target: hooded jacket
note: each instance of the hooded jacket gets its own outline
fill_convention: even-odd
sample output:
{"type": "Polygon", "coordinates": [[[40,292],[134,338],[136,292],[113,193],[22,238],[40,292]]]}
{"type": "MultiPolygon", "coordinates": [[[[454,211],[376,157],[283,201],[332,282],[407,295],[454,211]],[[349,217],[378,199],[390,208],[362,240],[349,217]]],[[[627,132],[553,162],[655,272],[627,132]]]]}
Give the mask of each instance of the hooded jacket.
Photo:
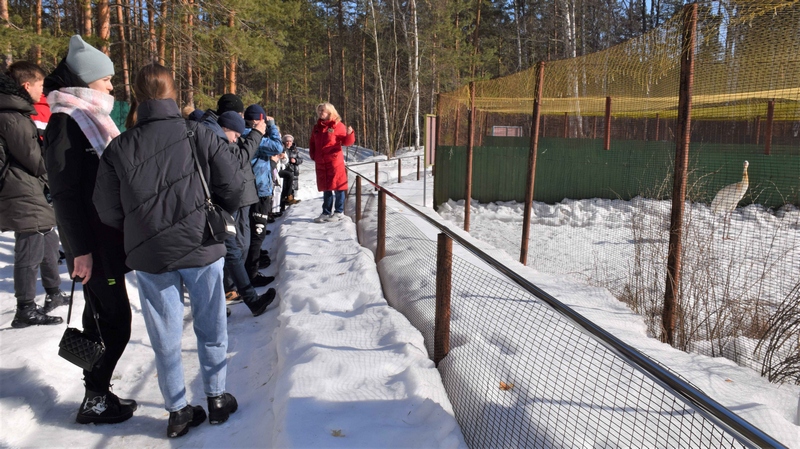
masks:
{"type": "MultiPolygon", "coordinates": [[[[56,113],[51,115],[44,134],[45,162],[60,238],[66,254],[68,267],[72,273],[74,257],[89,254],[93,256],[92,276],[100,278],[116,278],[130,270],[124,265],[123,236],[121,232],[102,223],[92,201],[99,160],[97,154],[91,151],[92,146],[75,120],[65,113],[56,113]]],[[[65,87],[88,87],[68,69],[63,59],[53,72],[44,79],[45,93],[65,87]]]]}
{"type": "Polygon", "coordinates": [[[49,230],[55,226],[55,213],[47,200],[44,192],[47,185],[47,175],[37,129],[31,118],[35,111],[33,106],[34,102],[27,91],[6,75],[0,73],[0,146],[0,168],[9,163],[0,195],[0,231],[12,231],[22,233],[49,230]]]}
{"type": "Polygon", "coordinates": [[[137,124],[113,140],[103,153],[94,192],[94,203],[103,222],[119,230],[124,230],[127,265],[133,269],[156,274],[187,268],[207,266],[225,255],[225,246],[212,238],[207,222],[204,204],[206,197],[193,157],[187,129],[193,130],[197,158],[215,203],[230,211],[237,208],[245,188],[245,180],[239,168],[239,162],[229,150],[229,145],[217,137],[206,127],[184,120],[176,103],[172,99],[146,101],[137,106],[137,124]]]}
{"type": "MultiPolygon", "coordinates": [[[[236,143],[232,143],[228,145],[230,151],[240,163],[240,170],[245,179],[245,188],[240,201],[239,208],[251,205],[258,202],[258,196],[254,173],[250,161],[254,157],[263,136],[260,131],[254,129],[245,136],[241,136],[236,143]]],[[[214,111],[208,110],[201,119],[200,123],[211,130],[226,143],[228,139],[224,132],[217,122],[218,117],[214,111]]]]}
{"type": "Polygon", "coordinates": [[[287,169],[291,171],[294,175],[293,184],[293,190],[296,192],[298,189],[298,179],[300,172],[299,166],[303,163],[303,159],[295,143],[293,142],[292,146],[288,149],[285,150],[287,157],[287,169]],[[291,158],[294,158],[296,162],[294,163],[291,162],[291,158]]]}
{"type": "Polygon", "coordinates": [[[355,133],[347,135],[346,127],[341,121],[330,121],[318,120],[312,131],[309,146],[309,156],[316,164],[316,177],[318,191],[346,190],[348,181],[342,150],[342,146],[354,145],[355,139],[355,133]]]}

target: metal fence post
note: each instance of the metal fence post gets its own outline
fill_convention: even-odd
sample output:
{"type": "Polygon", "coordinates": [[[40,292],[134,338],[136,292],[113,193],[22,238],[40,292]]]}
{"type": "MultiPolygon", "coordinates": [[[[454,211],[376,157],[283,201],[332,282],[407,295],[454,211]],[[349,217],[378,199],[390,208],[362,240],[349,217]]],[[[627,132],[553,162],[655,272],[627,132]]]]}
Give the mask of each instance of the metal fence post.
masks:
{"type": "Polygon", "coordinates": [[[419,156],[417,156],[417,175],[416,180],[420,180],[420,165],[421,157],[419,156]]]}
{"type": "Polygon", "coordinates": [[[437,249],[436,297],[436,303],[434,337],[434,363],[438,366],[439,362],[449,353],[450,347],[450,315],[452,264],[452,240],[444,233],[438,234],[437,249]]]}
{"type": "Polygon", "coordinates": [[[691,133],[691,109],[697,21],[697,2],[685,6],[683,11],[684,17],[681,59],[679,98],[677,121],[677,139],[672,198],[666,284],[662,317],[662,330],[661,341],[674,346],[674,334],[676,306],[680,289],[683,219],[689,156],[689,148],[691,133]]]}
{"type": "Polygon", "coordinates": [[[362,181],[361,176],[356,176],[356,194],[355,209],[356,207],[355,213],[356,225],[361,220],[362,214],[361,206],[362,194],[362,181]]]}
{"type": "Polygon", "coordinates": [[[659,113],[656,113],[656,118],[655,116],[656,121],[655,128],[655,136],[654,140],[657,141],[659,140],[660,122],[660,117],[659,113]]]}
{"type": "Polygon", "coordinates": [[[402,159],[399,158],[397,159],[398,163],[398,183],[402,183],[402,159]]]}
{"type": "Polygon", "coordinates": [[[385,255],[386,225],[386,195],[383,189],[379,190],[378,203],[378,218],[377,241],[377,245],[375,257],[376,264],[380,262],[385,255]]]}

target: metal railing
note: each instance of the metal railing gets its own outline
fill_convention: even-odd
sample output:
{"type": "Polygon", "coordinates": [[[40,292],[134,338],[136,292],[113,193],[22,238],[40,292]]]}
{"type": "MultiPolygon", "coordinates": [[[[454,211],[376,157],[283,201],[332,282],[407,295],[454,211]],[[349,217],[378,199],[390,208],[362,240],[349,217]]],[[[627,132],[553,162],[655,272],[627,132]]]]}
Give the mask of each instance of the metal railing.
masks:
{"type": "MultiPolygon", "coordinates": [[[[431,282],[419,286],[416,296],[393,301],[387,294],[390,304],[405,314],[424,335],[430,356],[440,369],[443,381],[468,444],[473,447],[586,445],[620,446],[641,444],[650,447],[708,446],[784,447],[781,443],[726,408],[686,381],[584,317],[542,289],[460,236],[449,228],[375,182],[349,168],[355,176],[355,220],[357,228],[364,217],[362,209],[362,178],[377,191],[378,198],[375,261],[380,264],[387,257],[386,239],[402,247],[389,255],[406,260],[392,268],[392,276],[402,276],[403,267],[413,266],[419,271],[408,274],[406,281],[419,281],[429,273],[436,273],[434,296],[431,282]],[[488,329],[512,328],[512,346],[548,353],[549,357],[535,357],[536,364],[524,362],[502,367],[530,384],[526,389],[519,387],[520,396],[514,406],[524,411],[535,408],[536,414],[503,412],[504,419],[486,415],[488,410],[507,399],[490,390],[479,394],[461,385],[471,375],[456,370],[479,369],[492,372],[492,363],[505,360],[498,356],[451,354],[451,304],[455,311],[462,307],[457,325],[464,326],[466,321],[484,319],[468,330],[469,334],[488,329]],[[439,231],[436,245],[417,230],[421,237],[396,239],[387,233],[387,195],[439,231]],[[453,241],[512,282],[498,281],[496,276],[458,259],[453,263],[453,241]],[[468,291],[495,289],[484,300],[471,304],[464,294],[450,298],[456,284],[467,285],[468,291]],[[603,373],[596,379],[583,379],[582,385],[563,385],[576,373],[603,373]],[[505,313],[490,301],[508,300],[521,314],[505,313]],[[576,432],[590,432],[589,437],[550,434],[557,428],[572,428],[576,432]],[[412,259],[421,255],[437,261],[412,259]],[[567,392],[572,387],[583,392],[567,392]],[[553,372],[559,380],[553,383],[553,372]]],[[[390,221],[395,227],[405,227],[406,235],[414,233],[415,226],[395,213],[390,221]]],[[[513,383],[500,382],[500,390],[515,388],[513,383]]],[[[458,346],[467,347],[461,329],[458,346]]]]}

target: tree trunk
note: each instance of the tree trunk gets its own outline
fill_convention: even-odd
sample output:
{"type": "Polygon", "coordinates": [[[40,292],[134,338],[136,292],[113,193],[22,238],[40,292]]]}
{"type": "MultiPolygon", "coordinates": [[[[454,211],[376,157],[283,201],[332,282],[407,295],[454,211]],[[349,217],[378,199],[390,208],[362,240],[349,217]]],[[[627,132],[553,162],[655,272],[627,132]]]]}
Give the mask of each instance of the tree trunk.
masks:
{"type": "Polygon", "coordinates": [[[341,91],[339,96],[340,106],[341,106],[340,113],[343,122],[347,123],[347,111],[348,109],[346,91],[345,48],[345,34],[343,0],[338,0],[338,8],[337,15],[339,35],[340,51],[341,79],[341,91]]]}
{"type": "MultiPolygon", "coordinates": [[[[0,0],[0,18],[3,22],[2,27],[5,28],[9,28],[10,26],[9,17],[8,0],[0,0]]],[[[3,65],[4,65],[3,70],[7,69],[13,62],[13,57],[12,52],[10,44],[5,50],[3,65]]]]}
{"type": "Polygon", "coordinates": [[[414,122],[413,128],[415,137],[414,144],[415,151],[420,149],[420,100],[419,77],[419,45],[417,21],[417,15],[416,0],[410,0],[410,5],[413,27],[413,36],[414,52],[412,73],[413,79],[414,122]]]}
{"type": "MultiPolygon", "coordinates": [[[[42,0],[36,0],[35,11],[35,31],[38,37],[42,35],[42,0]]],[[[32,53],[33,59],[36,64],[41,64],[41,59],[42,53],[41,46],[38,44],[33,46],[32,53]]]]}
{"type": "Polygon", "coordinates": [[[82,7],[83,27],[82,34],[85,38],[92,35],[92,17],[91,0],[82,0],[82,7]]]}
{"type": "Polygon", "coordinates": [[[168,12],[167,7],[168,3],[167,0],[161,0],[160,9],[160,20],[158,44],[158,57],[160,65],[166,65],[166,36],[167,18],[168,12]]]}
{"type": "Polygon", "coordinates": [[[377,33],[377,23],[375,13],[373,0],[369,0],[369,4],[373,23],[373,37],[375,44],[376,56],[376,69],[380,94],[380,104],[384,128],[385,150],[388,155],[390,149],[389,128],[388,115],[386,107],[386,99],[383,80],[381,72],[380,60],[379,43],[377,33]]]}
{"type": "MultiPolygon", "coordinates": [[[[236,80],[237,72],[238,57],[234,52],[230,57],[229,63],[228,74],[229,85],[228,86],[228,92],[235,94],[237,90],[237,78],[236,80]]],[[[228,20],[228,25],[233,31],[235,24],[235,11],[231,10],[228,20]]]]}
{"type": "Polygon", "coordinates": [[[110,15],[109,0],[97,0],[97,32],[101,42],[100,45],[100,50],[107,55],[110,56],[109,44],[110,36],[110,15]]]}
{"type": "Polygon", "coordinates": [[[186,64],[185,69],[186,84],[185,87],[184,100],[187,106],[195,108],[194,99],[193,68],[193,35],[194,19],[193,0],[183,0],[184,4],[187,8],[187,14],[185,19],[186,27],[184,34],[187,38],[187,49],[182,53],[185,57],[186,64]]]}
{"type": "Polygon", "coordinates": [[[122,71],[124,90],[124,100],[129,102],[131,100],[130,89],[131,84],[130,82],[129,57],[128,46],[126,37],[125,24],[123,9],[122,0],[116,0],[115,6],[120,46],[119,44],[122,67],[122,71]]]}
{"type": "Polygon", "coordinates": [[[148,62],[152,62],[155,61],[157,54],[157,49],[156,47],[157,43],[155,23],[155,0],[147,0],[146,4],[147,10],[148,24],[149,46],[149,53],[148,62]]]}

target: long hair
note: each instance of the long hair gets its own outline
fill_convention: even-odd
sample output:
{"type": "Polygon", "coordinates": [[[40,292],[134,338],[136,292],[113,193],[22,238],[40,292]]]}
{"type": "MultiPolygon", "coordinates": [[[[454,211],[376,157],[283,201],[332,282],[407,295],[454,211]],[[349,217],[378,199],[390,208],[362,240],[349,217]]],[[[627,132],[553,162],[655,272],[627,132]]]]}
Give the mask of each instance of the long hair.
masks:
{"type": "Polygon", "coordinates": [[[170,70],[159,64],[153,63],[145,66],[137,73],[133,88],[136,100],[140,104],[149,100],[156,100],[171,99],[177,101],[177,91],[175,87],[175,83],[170,70]]]}
{"type": "Polygon", "coordinates": [[[341,118],[336,109],[331,103],[326,102],[320,104],[316,107],[315,111],[319,111],[320,107],[327,111],[330,115],[329,119],[336,122],[340,122],[341,118]]]}

